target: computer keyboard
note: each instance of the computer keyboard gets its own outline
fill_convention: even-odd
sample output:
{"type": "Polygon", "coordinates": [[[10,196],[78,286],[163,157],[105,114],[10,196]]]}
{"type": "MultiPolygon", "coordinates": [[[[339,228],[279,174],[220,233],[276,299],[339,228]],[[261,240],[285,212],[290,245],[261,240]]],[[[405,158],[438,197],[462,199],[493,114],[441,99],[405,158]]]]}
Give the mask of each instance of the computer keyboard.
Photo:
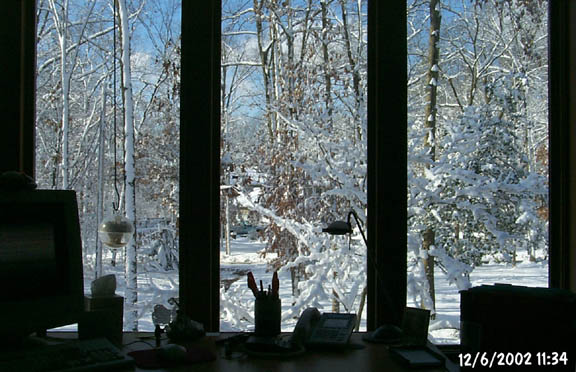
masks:
{"type": "Polygon", "coordinates": [[[0,371],[23,372],[47,372],[51,371],[68,372],[77,372],[123,370],[133,370],[134,363],[133,359],[124,355],[119,349],[106,339],[100,338],[89,340],[75,340],[55,345],[49,345],[7,354],[0,354],[0,371]]]}

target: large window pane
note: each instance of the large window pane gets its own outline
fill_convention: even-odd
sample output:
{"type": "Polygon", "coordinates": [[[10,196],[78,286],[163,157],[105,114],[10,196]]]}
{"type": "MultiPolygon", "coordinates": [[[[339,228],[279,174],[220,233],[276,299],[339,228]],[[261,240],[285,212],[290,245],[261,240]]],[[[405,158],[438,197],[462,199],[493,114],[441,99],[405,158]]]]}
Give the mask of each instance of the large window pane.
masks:
{"type": "Polygon", "coordinates": [[[459,290],[484,284],[504,283],[529,286],[548,287],[548,79],[547,2],[431,0],[408,2],[409,129],[408,258],[408,305],[431,309],[433,316],[429,335],[434,342],[459,343],[459,290]]]}
{"type": "Polygon", "coordinates": [[[365,327],[366,248],[353,219],[355,231],[349,246],[347,237],[331,237],[320,230],[333,220],[344,220],[352,208],[364,222],[368,212],[366,198],[366,61],[367,1],[305,1],[294,0],[285,2],[249,1],[222,1],[221,115],[221,201],[221,330],[253,330],[253,296],[246,284],[246,274],[250,272],[267,287],[275,270],[279,272],[282,307],[282,328],[289,331],[305,307],[316,306],[322,311],[362,313],[361,324],[365,327]]]}
{"type": "Polygon", "coordinates": [[[85,285],[85,291],[89,294],[91,281],[98,275],[115,274],[118,281],[118,293],[128,299],[125,305],[125,330],[154,330],[150,313],[155,305],[174,307],[168,300],[178,296],[178,216],[180,29],[180,0],[119,1],[41,0],[38,4],[36,164],[38,188],[72,189],[77,192],[82,231],[85,285]],[[133,248],[113,250],[101,245],[97,239],[97,227],[102,218],[114,214],[113,202],[122,215],[135,215],[136,233],[133,248]],[[129,49],[123,40],[130,36],[129,49]],[[134,196],[130,198],[132,184],[135,188],[134,196]],[[127,21],[123,28],[122,19],[127,21]]]}

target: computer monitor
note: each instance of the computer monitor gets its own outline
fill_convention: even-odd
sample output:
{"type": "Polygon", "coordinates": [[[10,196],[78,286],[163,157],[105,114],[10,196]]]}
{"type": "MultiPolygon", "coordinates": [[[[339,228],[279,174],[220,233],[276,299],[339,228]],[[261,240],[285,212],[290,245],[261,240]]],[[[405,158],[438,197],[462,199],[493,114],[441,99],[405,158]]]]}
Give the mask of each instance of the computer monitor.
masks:
{"type": "Polygon", "coordinates": [[[77,323],[83,309],[83,284],[82,247],[75,191],[51,190],[35,190],[33,191],[0,191],[0,343],[5,343],[18,338],[24,338],[35,332],[70,324],[77,323]]]}

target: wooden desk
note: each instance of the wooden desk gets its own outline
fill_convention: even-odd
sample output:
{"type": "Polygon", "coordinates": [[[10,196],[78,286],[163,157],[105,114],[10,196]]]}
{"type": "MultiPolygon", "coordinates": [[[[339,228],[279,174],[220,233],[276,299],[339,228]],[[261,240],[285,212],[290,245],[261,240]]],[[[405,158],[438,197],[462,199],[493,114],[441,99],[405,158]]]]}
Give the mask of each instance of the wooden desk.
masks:
{"type": "MultiPolygon", "coordinates": [[[[263,359],[247,356],[235,359],[224,359],[224,347],[214,344],[216,340],[229,337],[233,334],[221,334],[217,336],[208,336],[194,343],[206,347],[217,355],[216,361],[193,364],[172,369],[169,371],[230,372],[266,372],[270,371],[279,372],[338,372],[342,371],[349,372],[410,371],[410,369],[405,368],[389,355],[386,345],[366,343],[362,341],[362,333],[353,333],[351,343],[364,345],[365,348],[358,350],[349,350],[333,352],[323,351],[312,351],[289,359],[263,359]]],[[[133,334],[124,334],[125,351],[129,351],[150,348],[142,343],[130,343],[138,338],[133,334]]],[[[459,371],[458,367],[447,359],[446,368],[436,369],[418,369],[418,371],[459,371]]]]}

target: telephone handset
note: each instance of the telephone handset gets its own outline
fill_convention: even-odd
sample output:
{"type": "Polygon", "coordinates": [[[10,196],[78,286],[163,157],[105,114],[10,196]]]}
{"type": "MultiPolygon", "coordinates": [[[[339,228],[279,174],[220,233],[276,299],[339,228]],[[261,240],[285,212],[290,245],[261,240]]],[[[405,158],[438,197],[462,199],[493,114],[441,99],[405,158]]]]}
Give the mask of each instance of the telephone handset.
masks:
{"type": "Polygon", "coordinates": [[[346,346],[356,325],[356,314],[326,313],[322,314],[315,308],[308,308],[302,314],[293,332],[292,343],[311,348],[341,348],[346,346]]]}

